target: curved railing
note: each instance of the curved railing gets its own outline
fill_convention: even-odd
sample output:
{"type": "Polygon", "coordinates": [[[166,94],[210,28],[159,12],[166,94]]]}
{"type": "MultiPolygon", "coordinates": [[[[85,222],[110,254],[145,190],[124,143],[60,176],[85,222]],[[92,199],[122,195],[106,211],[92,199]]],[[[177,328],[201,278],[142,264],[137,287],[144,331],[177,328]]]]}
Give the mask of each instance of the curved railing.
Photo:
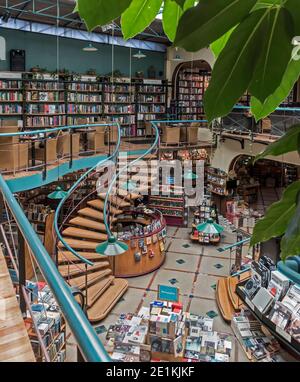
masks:
{"type": "Polygon", "coordinates": [[[150,154],[156,149],[158,148],[160,139],[159,128],[157,125],[156,121],[151,123],[155,134],[154,142],[153,143],[142,155],[130,162],[122,168],[119,172],[114,175],[111,181],[107,191],[104,203],[103,214],[103,218],[105,226],[108,239],[115,239],[115,237],[112,232],[108,221],[108,216],[107,214],[110,195],[114,186],[115,186],[116,182],[120,176],[121,175],[136,163],[137,163],[141,160],[146,157],[150,154]]]}
{"type": "Polygon", "coordinates": [[[93,127],[103,126],[105,127],[109,126],[113,126],[117,127],[118,131],[118,137],[114,152],[106,158],[100,161],[81,176],[73,185],[68,191],[66,195],[60,202],[56,210],[54,220],[54,229],[58,239],[64,246],[70,252],[84,263],[92,266],[95,264],[88,260],[75,251],[64,239],[60,232],[59,223],[58,224],[61,211],[65,203],[70,197],[81,183],[91,174],[101,166],[102,166],[107,162],[111,161],[115,159],[119,152],[121,141],[121,132],[120,125],[117,123],[113,124],[103,124],[93,125],[93,127]]]}
{"type": "Polygon", "coordinates": [[[71,330],[85,360],[91,362],[109,362],[110,358],[107,353],[102,343],[79,305],[72,294],[70,287],[65,282],[42,243],[39,237],[34,230],[25,215],[23,210],[12,193],[2,175],[0,173],[0,190],[13,216],[22,235],[26,241],[43,276],[53,293],[54,297],[59,305],[67,323],[71,330]]]}

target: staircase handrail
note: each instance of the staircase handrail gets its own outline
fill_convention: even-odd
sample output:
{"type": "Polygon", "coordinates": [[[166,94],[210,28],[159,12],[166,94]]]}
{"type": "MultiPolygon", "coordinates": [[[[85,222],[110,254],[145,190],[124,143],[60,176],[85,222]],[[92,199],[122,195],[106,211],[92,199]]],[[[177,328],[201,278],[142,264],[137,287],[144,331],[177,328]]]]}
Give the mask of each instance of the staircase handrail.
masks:
{"type": "Polygon", "coordinates": [[[23,211],[2,175],[0,173],[0,190],[11,212],[14,217],[19,229],[28,245],[41,272],[45,280],[49,286],[57,302],[61,309],[66,321],[72,332],[82,354],[86,361],[91,362],[109,362],[110,358],[103,345],[81,308],[73,296],[70,288],[65,282],[42,243],[40,239],[29,222],[23,211]]]}
{"type": "Polygon", "coordinates": [[[104,126],[117,126],[118,132],[118,137],[115,149],[111,155],[106,158],[99,161],[96,165],[92,167],[79,178],[72,186],[68,191],[64,198],[60,202],[56,209],[54,219],[54,229],[58,239],[64,246],[70,252],[76,257],[84,263],[93,267],[94,263],[88,260],[77,252],[66,242],[61,234],[58,222],[59,221],[60,213],[64,204],[69,198],[80,183],[89,175],[100,166],[101,166],[107,162],[115,159],[119,152],[121,141],[121,129],[119,123],[115,123],[111,124],[98,124],[92,125],[93,127],[104,126]]]}

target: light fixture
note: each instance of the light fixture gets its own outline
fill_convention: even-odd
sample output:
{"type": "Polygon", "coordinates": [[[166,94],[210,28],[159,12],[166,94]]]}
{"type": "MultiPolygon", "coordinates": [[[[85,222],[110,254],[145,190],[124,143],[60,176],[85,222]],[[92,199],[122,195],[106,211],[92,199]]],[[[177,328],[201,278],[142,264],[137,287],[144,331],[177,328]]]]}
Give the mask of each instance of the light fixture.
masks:
{"type": "Polygon", "coordinates": [[[136,182],[135,182],[131,180],[128,181],[121,186],[122,189],[125,190],[132,191],[136,189],[137,187],[137,186],[136,182]]]}
{"type": "Polygon", "coordinates": [[[177,61],[182,61],[183,59],[180,54],[179,55],[178,49],[179,48],[175,47],[175,52],[173,58],[170,60],[175,61],[179,62],[177,61]]]}
{"type": "Polygon", "coordinates": [[[56,200],[62,200],[68,193],[65,191],[59,186],[57,186],[54,192],[50,193],[48,196],[49,199],[56,200]]]}
{"type": "Polygon", "coordinates": [[[128,248],[127,244],[121,241],[118,241],[114,236],[110,236],[108,240],[100,244],[96,247],[96,253],[100,254],[101,255],[114,257],[120,255],[124,253],[128,250],[128,248]]]}
{"type": "Polygon", "coordinates": [[[194,180],[198,179],[198,175],[192,172],[192,170],[188,170],[188,172],[184,175],[184,179],[190,180],[194,180]]]}
{"type": "Polygon", "coordinates": [[[139,50],[138,53],[134,54],[133,57],[139,59],[146,58],[147,57],[143,52],[142,54],[141,50],[139,50]]]}
{"type": "Polygon", "coordinates": [[[96,48],[96,47],[91,44],[93,43],[89,43],[87,46],[82,49],[83,51],[88,52],[95,52],[99,50],[96,48]]]}

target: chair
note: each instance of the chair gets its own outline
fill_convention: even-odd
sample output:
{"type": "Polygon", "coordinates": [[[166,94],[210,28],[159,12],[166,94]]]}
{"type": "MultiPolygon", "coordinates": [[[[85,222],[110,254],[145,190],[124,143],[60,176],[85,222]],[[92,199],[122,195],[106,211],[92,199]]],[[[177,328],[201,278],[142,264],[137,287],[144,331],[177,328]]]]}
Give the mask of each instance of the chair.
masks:
{"type": "Polygon", "coordinates": [[[69,137],[72,137],[72,153],[73,157],[75,157],[79,156],[80,148],[80,135],[75,133],[73,134],[68,133],[70,132],[59,132],[58,136],[57,137],[57,156],[61,158],[68,157],[70,156],[71,148],[70,149],[71,138],[69,137]]]}
{"type": "Polygon", "coordinates": [[[57,145],[58,139],[57,137],[55,138],[49,138],[45,141],[40,142],[42,143],[44,147],[38,147],[35,151],[36,159],[41,161],[44,162],[45,160],[45,149],[46,151],[46,163],[52,163],[56,161],[57,159],[57,145]]]}

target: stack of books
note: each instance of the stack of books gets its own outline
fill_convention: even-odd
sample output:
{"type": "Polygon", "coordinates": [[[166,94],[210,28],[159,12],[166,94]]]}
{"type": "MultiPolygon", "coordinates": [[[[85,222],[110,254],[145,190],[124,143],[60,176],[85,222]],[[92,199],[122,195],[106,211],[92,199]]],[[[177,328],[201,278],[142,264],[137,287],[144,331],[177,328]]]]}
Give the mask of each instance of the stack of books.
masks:
{"type": "Polygon", "coordinates": [[[280,347],[276,339],[262,326],[260,322],[256,320],[249,310],[246,309],[235,315],[232,320],[232,329],[247,355],[248,358],[252,361],[262,361],[266,358],[272,357],[280,351],[280,347]]]}

